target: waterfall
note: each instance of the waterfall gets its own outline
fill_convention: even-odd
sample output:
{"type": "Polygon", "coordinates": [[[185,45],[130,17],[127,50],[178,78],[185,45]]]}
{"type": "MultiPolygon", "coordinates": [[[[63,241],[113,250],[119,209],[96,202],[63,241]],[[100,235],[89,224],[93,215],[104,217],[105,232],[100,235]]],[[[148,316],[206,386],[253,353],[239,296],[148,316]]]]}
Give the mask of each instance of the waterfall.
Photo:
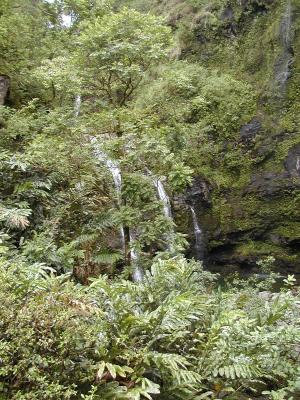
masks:
{"type": "MultiPolygon", "coordinates": [[[[95,137],[91,137],[91,142],[94,146],[94,152],[97,159],[98,160],[105,165],[110,172],[113,178],[115,189],[116,189],[118,205],[120,206],[121,204],[121,196],[122,178],[120,169],[116,163],[110,159],[108,157],[99,147],[97,139],[95,137]]],[[[125,236],[124,229],[122,226],[120,229],[120,236],[121,236],[123,251],[126,247],[125,242],[125,236]]]]}
{"type": "Polygon", "coordinates": [[[279,35],[279,39],[281,43],[282,51],[275,64],[275,79],[281,89],[284,91],[286,87],[286,83],[290,76],[291,72],[291,65],[293,61],[292,36],[293,32],[292,31],[292,9],[291,0],[287,0],[287,1],[284,13],[281,19],[279,35]]]}
{"type": "MultiPolygon", "coordinates": [[[[117,164],[107,157],[107,155],[100,149],[98,145],[96,145],[95,148],[95,153],[96,157],[99,161],[104,163],[104,164],[110,172],[113,178],[115,189],[116,189],[118,205],[120,206],[121,204],[121,195],[122,179],[121,172],[117,164]]],[[[120,229],[120,233],[122,244],[122,245],[124,252],[126,248],[125,239],[125,235],[123,226],[121,226],[120,229]]],[[[97,139],[92,137],[91,141],[93,144],[97,144],[97,139]]]]}
{"type": "MultiPolygon", "coordinates": [[[[110,159],[105,152],[101,149],[99,145],[96,137],[91,137],[90,140],[94,147],[94,152],[96,159],[105,165],[110,172],[113,178],[115,189],[116,189],[118,205],[121,206],[121,199],[122,177],[121,172],[119,167],[116,162],[110,159]]],[[[130,257],[134,268],[133,273],[133,279],[135,282],[142,281],[143,277],[142,269],[138,265],[138,255],[135,249],[131,248],[130,253],[130,257]]],[[[79,116],[81,105],[82,100],[80,95],[76,95],[75,99],[74,110],[75,117],[79,116]]],[[[124,228],[122,225],[120,228],[120,234],[122,245],[122,247],[125,254],[126,248],[126,244],[124,228]]],[[[133,235],[129,233],[130,241],[131,242],[134,240],[133,235]]]]}
{"type": "MultiPolygon", "coordinates": [[[[107,155],[100,147],[96,138],[92,136],[91,142],[94,146],[94,151],[97,159],[105,165],[110,172],[113,178],[114,184],[118,197],[118,205],[121,206],[121,199],[122,177],[121,172],[119,167],[116,162],[110,159],[107,155]]],[[[130,253],[130,257],[133,269],[132,277],[135,282],[141,281],[143,278],[143,273],[141,268],[138,264],[139,259],[138,254],[135,249],[131,248],[130,253]]],[[[122,243],[123,250],[125,254],[126,248],[126,243],[124,227],[122,225],[120,229],[120,234],[122,243]]],[[[134,237],[132,233],[129,233],[129,239],[131,243],[134,241],[134,237]]]]}
{"type": "Polygon", "coordinates": [[[121,172],[118,166],[115,162],[108,158],[108,157],[100,148],[98,144],[97,139],[93,137],[91,140],[91,143],[94,144],[94,151],[97,159],[104,164],[111,173],[115,185],[116,191],[118,195],[118,202],[120,205],[121,199],[121,191],[122,181],[121,172]]]}
{"type": "Polygon", "coordinates": [[[284,15],[282,19],[281,26],[281,39],[282,43],[285,48],[289,48],[291,45],[291,38],[292,18],[292,13],[291,0],[288,0],[287,3],[284,15]]]}
{"type": "MultiPolygon", "coordinates": [[[[159,178],[153,178],[153,182],[157,190],[158,197],[161,201],[163,204],[163,210],[165,217],[169,218],[173,221],[172,215],[170,199],[168,195],[165,190],[164,186],[162,182],[159,178]]],[[[168,234],[167,240],[168,242],[168,249],[170,252],[174,252],[174,231],[173,231],[168,234]]],[[[148,169],[147,172],[151,177],[153,175],[152,174],[148,169]]]]}
{"type": "Polygon", "coordinates": [[[81,101],[81,95],[77,94],[79,95],[76,95],[75,99],[74,108],[74,113],[75,117],[78,117],[80,113],[82,99],[81,101]]]}
{"type": "Polygon", "coordinates": [[[157,191],[159,199],[163,202],[164,215],[169,218],[172,218],[170,200],[167,194],[161,181],[162,180],[156,179],[155,182],[156,188],[157,186],[157,191]]]}
{"type": "Polygon", "coordinates": [[[191,211],[193,224],[194,228],[195,242],[196,256],[198,260],[202,260],[203,258],[203,252],[204,248],[203,243],[203,233],[200,227],[198,222],[197,217],[195,210],[193,206],[189,206],[191,211]]]}
{"type": "MultiPolygon", "coordinates": [[[[133,268],[132,277],[134,282],[141,282],[143,279],[143,273],[141,268],[138,264],[138,255],[135,249],[132,247],[130,251],[130,255],[132,267],[133,268]]],[[[129,234],[130,238],[130,243],[133,243],[134,241],[134,235],[131,233],[129,234]]]]}

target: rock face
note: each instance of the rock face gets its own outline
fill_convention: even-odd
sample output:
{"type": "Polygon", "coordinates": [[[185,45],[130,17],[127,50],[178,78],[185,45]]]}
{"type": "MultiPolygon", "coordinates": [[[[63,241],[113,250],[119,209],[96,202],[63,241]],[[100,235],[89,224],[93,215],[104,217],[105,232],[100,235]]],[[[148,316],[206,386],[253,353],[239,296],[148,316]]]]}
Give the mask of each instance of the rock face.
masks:
{"type": "Polygon", "coordinates": [[[194,255],[193,223],[189,211],[190,204],[195,209],[198,221],[205,237],[207,253],[207,264],[222,268],[255,268],[258,259],[271,255],[275,257],[278,265],[283,271],[300,272],[300,112],[299,103],[300,81],[300,36],[298,27],[300,23],[300,2],[296,0],[242,0],[238,2],[223,1],[220,7],[203,9],[195,16],[193,28],[194,40],[186,49],[205,66],[226,72],[251,83],[253,90],[257,96],[257,108],[249,119],[240,126],[233,127],[230,136],[218,142],[218,148],[205,166],[203,175],[196,177],[181,202],[178,222],[182,232],[187,234],[191,245],[189,255],[194,255]],[[198,40],[201,35],[206,40],[198,40]]]}
{"type": "Polygon", "coordinates": [[[289,150],[288,155],[285,161],[285,167],[291,177],[300,177],[300,144],[299,144],[289,150]]]}
{"type": "Polygon", "coordinates": [[[201,204],[205,206],[209,206],[211,202],[210,198],[210,194],[212,189],[208,182],[204,179],[201,177],[195,177],[191,185],[187,190],[185,195],[187,204],[195,205],[196,204],[200,205],[201,204]]]}
{"type": "MultiPolygon", "coordinates": [[[[300,187],[300,182],[294,181],[290,179],[290,175],[288,172],[278,173],[270,172],[266,172],[260,175],[254,175],[249,185],[245,190],[245,194],[253,193],[258,195],[263,198],[268,199],[273,199],[277,196],[281,197],[282,191],[287,190],[292,190],[300,187]]],[[[293,165],[296,163],[294,161],[293,165]]]]}
{"type": "Polygon", "coordinates": [[[10,81],[8,77],[4,75],[0,76],[0,105],[4,105],[6,97],[7,97],[10,81]]]}
{"type": "Polygon", "coordinates": [[[255,117],[248,123],[243,126],[240,130],[240,136],[242,141],[244,142],[248,142],[254,139],[257,134],[261,131],[262,127],[261,122],[255,117]]]}

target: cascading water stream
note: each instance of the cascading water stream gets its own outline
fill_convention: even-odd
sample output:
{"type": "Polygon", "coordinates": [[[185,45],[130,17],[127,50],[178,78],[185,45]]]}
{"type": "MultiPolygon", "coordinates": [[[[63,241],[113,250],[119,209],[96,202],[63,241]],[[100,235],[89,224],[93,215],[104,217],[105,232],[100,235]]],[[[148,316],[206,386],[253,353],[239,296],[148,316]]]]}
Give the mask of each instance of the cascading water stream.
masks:
{"type": "Polygon", "coordinates": [[[78,117],[80,113],[81,105],[81,95],[76,95],[74,105],[74,111],[75,117],[78,117]]]}
{"type": "Polygon", "coordinates": [[[203,233],[199,225],[197,217],[195,210],[193,206],[190,206],[190,208],[192,216],[193,226],[194,226],[195,244],[196,256],[198,260],[203,260],[204,250],[203,237],[203,233]]]}
{"type": "MultiPolygon", "coordinates": [[[[139,282],[143,280],[143,273],[138,263],[138,254],[134,248],[132,247],[131,246],[130,254],[131,262],[133,267],[133,271],[132,276],[134,282],[139,282]]],[[[130,243],[133,243],[134,241],[134,237],[132,233],[129,234],[130,239],[130,243]]]]}
{"type": "MultiPolygon", "coordinates": [[[[91,142],[94,146],[96,158],[105,165],[110,172],[113,178],[114,184],[118,197],[118,201],[119,207],[121,204],[121,199],[122,177],[121,172],[116,162],[112,161],[103,151],[99,146],[97,139],[95,137],[91,137],[91,142]]],[[[132,247],[130,251],[130,256],[133,267],[133,279],[135,282],[142,281],[143,277],[143,273],[141,268],[138,264],[138,258],[139,260],[138,253],[132,247]]],[[[125,254],[126,248],[126,242],[124,228],[125,227],[121,226],[120,231],[123,249],[125,254]]],[[[132,244],[134,240],[133,234],[129,233],[129,239],[132,244]]]]}
{"type": "Polygon", "coordinates": [[[167,194],[161,181],[162,180],[156,179],[155,182],[156,188],[157,186],[157,191],[159,199],[163,202],[164,215],[169,218],[172,218],[170,200],[167,194]]]}
{"type": "Polygon", "coordinates": [[[291,74],[291,65],[293,61],[294,55],[292,47],[293,27],[292,20],[293,12],[291,0],[287,0],[285,10],[280,23],[279,39],[282,47],[282,52],[278,58],[275,67],[275,79],[281,89],[285,92],[286,83],[289,78],[291,74]]]}
{"type": "MultiPolygon", "coordinates": [[[[162,182],[160,179],[155,178],[153,181],[157,190],[158,197],[161,201],[163,204],[163,209],[165,217],[169,218],[173,220],[172,215],[170,199],[167,193],[166,192],[162,182]]],[[[174,231],[170,232],[167,238],[168,240],[168,250],[171,252],[175,251],[174,250],[174,231]]]]}
{"type": "MultiPolygon", "coordinates": [[[[122,177],[121,172],[116,162],[112,161],[107,155],[100,147],[96,138],[91,136],[90,141],[94,147],[94,153],[98,161],[104,164],[110,172],[113,178],[115,189],[116,189],[118,205],[121,206],[121,199],[122,177]]],[[[131,248],[130,252],[130,256],[132,263],[134,267],[133,276],[133,281],[142,281],[143,277],[142,269],[138,265],[138,255],[135,249],[131,248]]],[[[80,113],[81,103],[81,96],[77,95],[75,99],[74,110],[75,117],[78,117],[80,113]]],[[[125,227],[121,226],[120,231],[121,240],[124,254],[126,250],[126,244],[124,228],[125,227]]],[[[129,234],[131,243],[134,240],[133,235],[129,234]]]]}
{"type": "MultiPolygon", "coordinates": [[[[118,205],[120,206],[121,204],[121,195],[122,179],[121,172],[117,164],[107,157],[106,153],[104,153],[100,148],[97,140],[94,136],[90,140],[94,147],[94,153],[98,161],[99,161],[105,165],[110,172],[113,178],[115,189],[116,189],[118,205]]],[[[120,229],[120,235],[121,237],[123,250],[125,250],[126,246],[125,241],[125,236],[124,229],[122,226],[120,229]]]]}
{"type": "MultiPolygon", "coordinates": [[[[146,167],[146,172],[148,176],[150,176],[155,187],[157,191],[157,194],[159,199],[163,204],[163,210],[165,217],[169,218],[173,221],[172,215],[171,204],[170,199],[167,193],[161,180],[153,175],[151,171],[147,168],[146,167]]],[[[175,251],[174,250],[174,231],[170,232],[167,238],[168,242],[168,250],[171,252],[175,251]]]]}
{"type": "Polygon", "coordinates": [[[291,43],[291,39],[292,21],[292,11],[291,0],[288,0],[283,18],[281,27],[282,31],[282,40],[283,44],[286,48],[290,47],[291,43]]]}

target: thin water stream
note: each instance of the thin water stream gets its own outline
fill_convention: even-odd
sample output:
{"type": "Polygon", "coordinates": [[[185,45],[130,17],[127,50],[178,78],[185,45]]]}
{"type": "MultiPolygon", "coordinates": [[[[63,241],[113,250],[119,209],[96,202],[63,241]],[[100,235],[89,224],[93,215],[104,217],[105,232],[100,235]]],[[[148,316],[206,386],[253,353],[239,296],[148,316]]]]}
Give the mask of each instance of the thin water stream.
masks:
{"type": "Polygon", "coordinates": [[[192,217],[194,231],[195,241],[195,248],[196,256],[198,260],[203,260],[204,252],[203,232],[202,231],[198,222],[197,216],[195,210],[193,206],[190,206],[192,217]]]}

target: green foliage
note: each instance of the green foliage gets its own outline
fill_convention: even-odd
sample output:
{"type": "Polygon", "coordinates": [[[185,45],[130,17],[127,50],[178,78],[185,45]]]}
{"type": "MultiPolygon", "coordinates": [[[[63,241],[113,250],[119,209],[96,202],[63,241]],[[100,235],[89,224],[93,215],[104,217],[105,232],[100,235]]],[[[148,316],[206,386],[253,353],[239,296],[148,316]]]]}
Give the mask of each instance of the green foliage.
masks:
{"type": "Polygon", "coordinates": [[[295,345],[299,339],[299,312],[295,295],[289,290],[265,299],[259,297],[257,290],[249,286],[239,291],[234,287],[226,292],[214,289],[215,277],[208,272],[204,272],[199,264],[179,258],[156,261],[147,273],[143,282],[138,285],[121,279],[111,281],[105,276],[93,279],[89,288],[71,283],[66,275],[56,277],[42,265],[29,265],[20,260],[14,263],[2,258],[1,273],[1,359],[6,361],[0,365],[1,390],[4,398],[15,399],[137,399],[141,398],[178,399],[219,398],[220,394],[230,393],[237,398],[250,388],[258,395],[268,387],[268,382],[272,380],[274,393],[282,391],[288,386],[290,393],[296,391],[298,371],[295,345]]]}
{"type": "Polygon", "coordinates": [[[246,398],[287,399],[299,396],[299,295],[294,276],[288,274],[279,293],[271,293],[277,277],[271,270],[274,260],[290,265],[297,262],[299,207],[298,178],[282,172],[287,155],[298,143],[299,41],[296,29],[299,6],[293,0],[291,25],[295,33],[290,50],[294,58],[284,100],[273,80],[277,59],[282,53],[281,33],[284,2],[211,0],[118,1],[94,0],[3,0],[0,5],[0,74],[10,77],[10,93],[5,105],[0,107],[0,322],[0,398],[5,400],[72,399],[100,400],[241,399],[246,398]],[[188,224],[186,190],[196,176],[208,185],[202,201],[196,204],[210,249],[226,245],[241,260],[263,259],[257,264],[268,277],[262,281],[256,274],[247,280],[236,279],[226,288],[217,288],[217,277],[202,269],[201,264],[183,259],[188,224]],[[250,189],[258,180],[252,177],[271,171],[279,174],[278,183],[284,187],[269,198],[268,177],[254,194],[250,189]],[[255,117],[262,123],[257,134],[244,138],[240,129],[255,117]],[[173,218],[167,216],[157,189],[159,179],[170,199],[173,218]],[[136,263],[146,275],[139,284],[128,280],[136,263]],[[116,188],[111,165],[119,167],[122,183],[116,188]],[[149,10],[165,15],[166,19],[144,12],[149,10]],[[81,109],[75,108],[74,101],[80,94],[81,109]],[[71,19],[71,26],[65,25],[66,13],[71,19]],[[133,248],[138,256],[134,263],[133,248]]]}
{"type": "Polygon", "coordinates": [[[126,104],[139,85],[147,70],[153,65],[161,61],[166,55],[166,49],[170,41],[170,32],[168,28],[162,25],[162,20],[149,15],[145,15],[129,9],[124,9],[117,13],[110,13],[101,18],[96,19],[82,29],[79,39],[80,51],[78,57],[78,61],[82,72],[84,88],[88,88],[87,93],[96,94],[115,106],[122,106],[126,104]]]}

